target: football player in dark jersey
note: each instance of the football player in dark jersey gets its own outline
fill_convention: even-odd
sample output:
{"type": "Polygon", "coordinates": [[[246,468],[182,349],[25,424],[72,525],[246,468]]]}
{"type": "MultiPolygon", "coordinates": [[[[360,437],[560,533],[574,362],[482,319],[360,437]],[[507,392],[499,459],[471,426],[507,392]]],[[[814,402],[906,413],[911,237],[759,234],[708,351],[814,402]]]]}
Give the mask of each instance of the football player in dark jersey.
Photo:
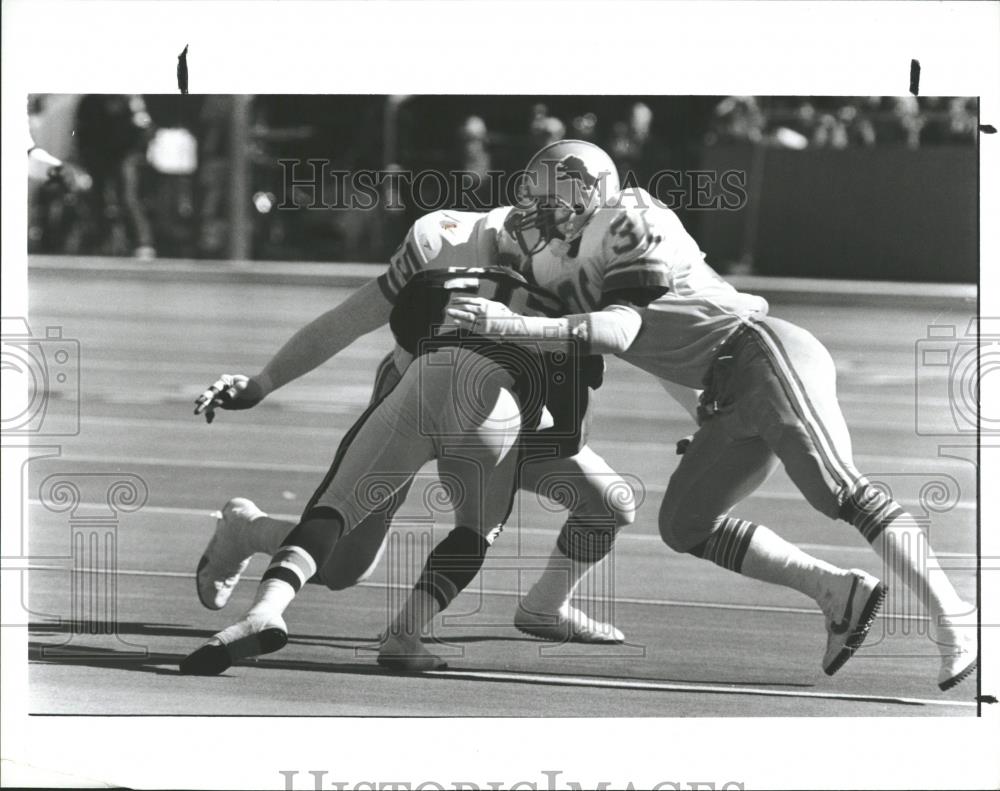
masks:
{"type": "MultiPolygon", "coordinates": [[[[494,267],[508,259],[499,249],[509,208],[480,213],[445,211],[428,214],[417,221],[392,257],[386,272],[298,331],[256,376],[224,375],[198,399],[197,409],[211,422],[218,409],[247,409],[257,404],[269,393],[303,375],[331,358],[359,337],[386,324],[404,286],[416,275],[444,271],[451,267],[494,267]]],[[[541,639],[595,643],[621,643],[625,636],[611,623],[596,620],[570,602],[579,582],[603,559],[602,547],[609,546],[617,531],[634,521],[635,501],[633,488],[585,443],[573,451],[536,459],[520,471],[519,486],[567,508],[569,513],[542,574],[516,607],[513,624],[522,631],[541,639]]],[[[216,528],[197,568],[197,591],[202,604],[211,609],[224,608],[254,553],[274,554],[296,523],[269,517],[251,501],[241,497],[230,500],[222,510],[216,528]]],[[[319,569],[316,579],[336,591],[357,583],[372,573],[385,549],[387,532],[393,515],[406,496],[411,482],[407,479],[390,505],[368,516],[358,527],[343,537],[319,569]]],[[[398,343],[378,367],[371,404],[378,403],[397,386],[414,355],[398,343]]],[[[358,439],[355,426],[344,436],[337,457],[358,439]]],[[[591,361],[591,377],[600,377],[600,359],[591,361]]],[[[687,406],[693,416],[693,397],[687,406]]]]}
{"type": "MultiPolygon", "coordinates": [[[[560,301],[507,269],[465,268],[419,272],[399,293],[389,321],[400,346],[413,356],[398,385],[369,407],[339,451],[331,469],[269,564],[250,609],[237,623],[219,633],[180,663],[183,673],[211,675],[225,671],[235,660],[279,650],[288,639],[282,614],[296,593],[324,564],[342,537],[346,540],[371,515],[387,505],[426,462],[437,458],[439,473],[451,490],[456,526],[432,552],[405,606],[391,623],[380,650],[379,663],[398,670],[439,669],[444,663],[425,648],[420,639],[425,626],[474,578],[507,517],[520,475],[539,457],[573,456],[583,444],[582,426],[589,389],[602,368],[596,360],[574,354],[561,338],[552,354],[546,342],[513,345],[458,328],[444,316],[447,305],[455,294],[478,296],[509,305],[523,315],[557,315],[560,301]]],[[[604,556],[610,549],[611,532],[583,528],[570,535],[570,552],[604,556]]]]}

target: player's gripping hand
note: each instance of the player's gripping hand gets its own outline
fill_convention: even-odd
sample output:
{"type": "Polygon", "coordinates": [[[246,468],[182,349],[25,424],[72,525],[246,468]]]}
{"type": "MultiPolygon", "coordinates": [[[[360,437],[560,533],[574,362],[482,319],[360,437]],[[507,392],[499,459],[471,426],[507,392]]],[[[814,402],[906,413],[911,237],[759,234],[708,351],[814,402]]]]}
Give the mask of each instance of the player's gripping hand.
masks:
{"type": "Polygon", "coordinates": [[[224,374],[195,400],[194,415],[204,414],[208,423],[213,422],[216,409],[234,410],[249,409],[261,401],[265,395],[264,389],[257,380],[240,374],[224,374]]]}
{"type": "Polygon", "coordinates": [[[478,297],[459,295],[453,296],[445,313],[460,327],[476,333],[490,336],[512,334],[520,324],[522,317],[512,312],[509,307],[501,303],[478,297]]]}

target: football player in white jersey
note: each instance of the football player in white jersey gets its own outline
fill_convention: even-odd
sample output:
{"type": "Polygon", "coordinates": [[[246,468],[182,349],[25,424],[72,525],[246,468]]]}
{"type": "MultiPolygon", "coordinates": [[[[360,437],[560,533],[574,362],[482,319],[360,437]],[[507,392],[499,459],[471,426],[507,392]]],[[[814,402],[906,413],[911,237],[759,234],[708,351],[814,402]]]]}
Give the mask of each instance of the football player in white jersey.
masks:
{"type": "Polygon", "coordinates": [[[519,342],[563,336],[601,347],[668,383],[700,389],[699,428],[671,478],[659,514],[660,534],[667,545],[753,578],[791,587],[814,599],[826,615],[828,642],[821,666],[828,675],[836,672],[862,643],[887,591],[879,580],[859,570],[839,569],[802,551],[763,526],[729,515],[732,508],[756,489],[781,464],[809,503],[826,516],[853,524],[893,572],[902,578],[929,611],[942,658],[938,680],[941,690],[952,687],[975,671],[978,659],[973,606],[963,602],[939,567],[919,524],[893,500],[866,480],[854,466],[849,433],[835,394],[835,366],[827,350],[808,331],[769,315],[766,300],[736,291],[705,263],[704,255],[673,213],[641,189],[619,191],[614,164],[600,148],[582,141],[562,140],[540,150],[524,171],[523,205],[505,216],[502,252],[519,258],[518,270],[530,281],[559,295],[575,313],[561,318],[515,316],[507,307],[479,298],[460,299],[447,311],[462,327],[519,342]]]}

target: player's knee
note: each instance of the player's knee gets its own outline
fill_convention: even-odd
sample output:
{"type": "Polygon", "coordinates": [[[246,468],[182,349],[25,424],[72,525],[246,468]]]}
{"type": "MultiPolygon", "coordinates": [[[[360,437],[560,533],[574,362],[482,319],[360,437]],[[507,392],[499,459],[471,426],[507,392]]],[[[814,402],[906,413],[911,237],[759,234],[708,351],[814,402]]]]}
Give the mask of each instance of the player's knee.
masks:
{"type": "Polygon", "coordinates": [[[620,529],[634,523],[636,515],[636,498],[635,493],[630,484],[622,478],[617,478],[604,487],[602,494],[604,509],[614,522],[616,529],[620,529]]]}
{"type": "Polygon", "coordinates": [[[665,545],[675,552],[682,553],[689,553],[696,547],[702,544],[706,539],[709,531],[679,530],[674,529],[675,526],[665,526],[661,524],[660,529],[660,535],[665,545]]]}
{"type": "Polygon", "coordinates": [[[493,405],[485,419],[474,429],[477,437],[482,446],[491,450],[498,461],[506,457],[514,446],[521,431],[521,415],[519,403],[511,391],[503,386],[493,392],[485,394],[493,401],[493,405]]]}
{"type": "Polygon", "coordinates": [[[625,508],[616,508],[613,512],[613,517],[617,530],[633,524],[635,520],[636,514],[633,500],[631,507],[625,508]]]}
{"type": "Polygon", "coordinates": [[[348,589],[365,580],[368,576],[363,576],[355,578],[351,578],[335,574],[330,576],[324,574],[320,579],[323,584],[330,590],[335,591],[340,591],[348,589]]]}
{"type": "Polygon", "coordinates": [[[687,553],[705,541],[713,529],[717,516],[703,517],[697,514],[679,507],[665,499],[660,509],[658,520],[658,525],[661,538],[670,549],[680,553],[687,553]]]}

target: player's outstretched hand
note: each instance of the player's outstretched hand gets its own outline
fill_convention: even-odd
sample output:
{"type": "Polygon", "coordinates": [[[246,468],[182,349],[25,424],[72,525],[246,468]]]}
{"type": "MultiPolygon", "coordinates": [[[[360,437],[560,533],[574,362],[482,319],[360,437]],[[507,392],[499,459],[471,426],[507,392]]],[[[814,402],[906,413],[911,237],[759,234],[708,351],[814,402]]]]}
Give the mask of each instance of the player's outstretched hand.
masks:
{"type": "Polygon", "coordinates": [[[238,374],[224,374],[195,400],[194,415],[204,414],[208,423],[213,422],[216,408],[231,410],[249,409],[254,406],[264,398],[265,393],[259,382],[252,378],[238,374]]]}

